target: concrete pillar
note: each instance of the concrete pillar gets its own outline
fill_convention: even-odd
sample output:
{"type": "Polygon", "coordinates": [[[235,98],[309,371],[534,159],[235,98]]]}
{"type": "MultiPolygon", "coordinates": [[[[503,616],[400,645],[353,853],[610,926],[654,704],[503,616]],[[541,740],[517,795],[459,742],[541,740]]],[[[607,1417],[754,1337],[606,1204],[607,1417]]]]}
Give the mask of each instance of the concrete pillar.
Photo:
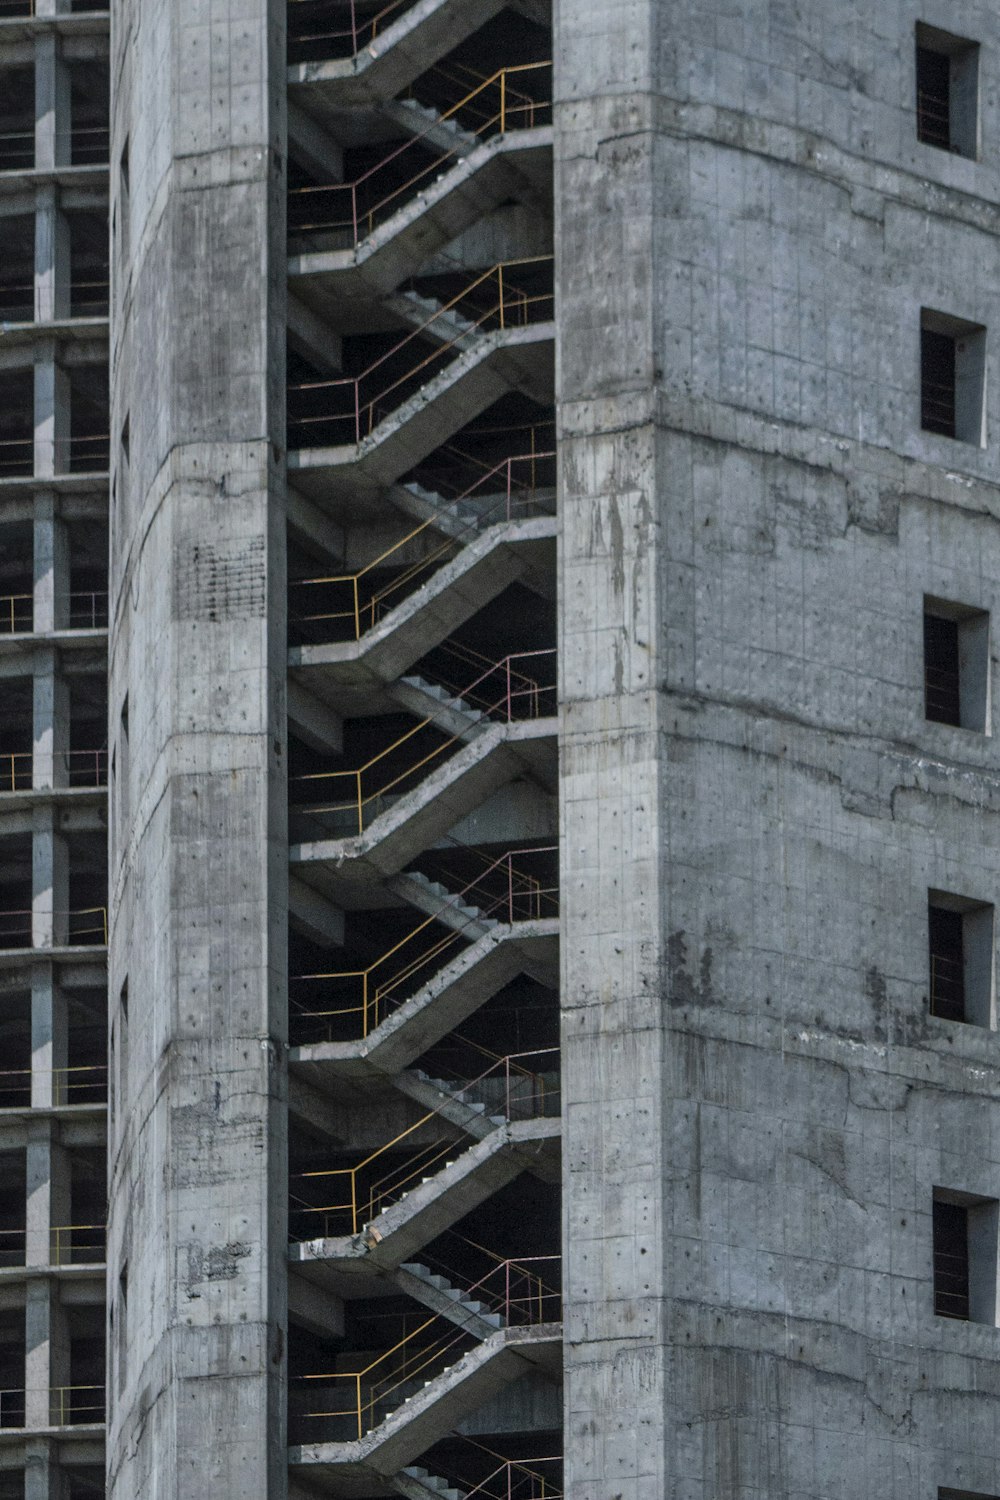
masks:
{"type": "Polygon", "coordinates": [[[51,962],[35,964],[32,968],[31,1013],[31,1042],[32,1064],[31,1097],[32,1108],[49,1108],[64,1101],[65,1070],[68,1064],[68,1014],[65,996],[58,984],[57,971],[51,962]]]}
{"type": "Polygon", "coordinates": [[[34,810],[32,841],[32,947],[47,948],[65,944],[68,936],[69,894],[69,864],[66,840],[58,830],[58,814],[51,805],[44,805],[34,810]]]}
{"type": "Polygon", "coordinates": [[[70,419],[70,391],[68,375],[57,362],[57,353],[54,341],[42,341],[36,347],[34,374],[34,471],[37,477],[46,478],[65,471],[69,460],[70,419]]]}
{"type": "Polygon", "coordinates": [[[54,32],[37,34],[35,45],[35,155],[37,170],[50,170],[71,163],[71,99],[69,71],[61,56],[61,40],[54,32]]]}
{"type": "Polygon", "coordinates": [[[64,1424],[60,1419],[66,1408],[66,1391],[70,1382],[69,1338],[66,1314],[59,1297],[59,1283],[51,1276],[28,1279],[26,1287],[25,1322],[26,1342],[26,1424],[30,1429],[64,1424]]]}
{"type": "Polygon", "coordinates": [[[69,224],[61,210],[58,190],[54,184],[48,183],[36,188],[35,207],[35,239],[34,304],[36,321],[41,322],[67,318],[70,314],[71,248],[69,224]]]}
{"type": "Polygon", "coordinates": [[[59,1123],[50,1117],[32,1119],[28,1125],[26,1228],[28,1268],[47,1267],[55,1258],[65,1259],[66,1233],[71,1221],[70,1169],[68,1156],[58,1137],[59,1123]]]}
{"type": "MultiPolygon", "coordinates": [[[[184,1500],[207,1493],[215,1500],[282,1500],[286,1493],[286,1135],[287,915],[284,402],[284,0],[250,0],[238,26],[207,28],[201,0],[134,0],[128,46],[113,60],[112,161],[119,162],[129,140],[131,233],[120,283],[131,291],[113,307],[112,431],[119,435],[128,416],[131,442],[126,487],[120,442],[112,444],[113,480],[127,497],[111,556],[110,723],[120,777],[124,704],[127,698],[130,795],[118,797],[112,839],[110,993],[129,992],[129,1058],[111,1127],[108,1284],[118,1299],[124,1270],[129,1278],[127,1360],[114,1385],[107,1429],[111,1500],[184,1500]]],[[[121,210],[120,171],[111,187],[121,210]]]]}
{"type": "Polygon", "coordinates": [[[33,591],[34,629],[38,634],[68,628],[70,614],[70,556],[68,530],[58,511],[59,499],[52,491],[37,491],[34,498],[33,549],[33,591]]]}
{"type": "Polygon", "coordinates": [[[70,697],[67,681],[61,671],[57,651],[40,648],[36,653],[33,680],[33,785],[37,790],[66,786],[68,781],[68,758],[70,739],[70,697]]]}
{"type": "Polygon", "coordinates": [[[559,380],[560,508],[561,839],[564,1165],[565,1489],[570,1496],[643,1500],[672,1493],[675,1437],[670,1425],[668,1372],[672,1355],[664,1313],[664,1289],[674,1283],[676,1268],[664,1262],[664,1233],[671,1211],[664,1137],[663,872],[659,849],[662,764],[657,686],[663,626],[655,563],[660,462],[652,413],[655,265],[653,258],[654,150],[650,98],[657,53],[651,42],[656,0],[621,0],[615,5],[566,0],[556,6],[556,297],[560,312],[559,380]]]}
{"type": "Polygon", "coordinates": [[[24,1500],[65,1500],[66,1490],[64,1478],[58,1463],[58,1444],[48,1439],[36,1438],[27,1440],[25,1447],[25,1481],[24,1500]]]}

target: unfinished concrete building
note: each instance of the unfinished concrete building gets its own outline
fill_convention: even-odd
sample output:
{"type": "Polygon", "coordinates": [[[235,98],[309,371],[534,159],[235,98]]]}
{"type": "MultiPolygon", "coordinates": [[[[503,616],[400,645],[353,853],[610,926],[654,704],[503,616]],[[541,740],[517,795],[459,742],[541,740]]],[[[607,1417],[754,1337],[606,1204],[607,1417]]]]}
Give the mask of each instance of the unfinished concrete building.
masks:
{"type": "Polygon", "coordinates": [[[4,0],[0,7],[0,699],[0,1492],[5,1500],[82,1500],[104,1494],[104,1374],[106,1173],[107,517],[108,408],[107,315],[108,15],[87,5],[4,0]]]}
{"type": "Polygon", "coordinates": [[[995,1500],[1000,1497],[996,968],[998,801],[991,617],[998,599],[1000,18],[981,0],[857,7],[778,0],[245,0],[238,8],[135,0],[107,14],[35,0],[0,0],[0,1003],[0,1500],[310,1500],[764,1500],[995,1500]]]}

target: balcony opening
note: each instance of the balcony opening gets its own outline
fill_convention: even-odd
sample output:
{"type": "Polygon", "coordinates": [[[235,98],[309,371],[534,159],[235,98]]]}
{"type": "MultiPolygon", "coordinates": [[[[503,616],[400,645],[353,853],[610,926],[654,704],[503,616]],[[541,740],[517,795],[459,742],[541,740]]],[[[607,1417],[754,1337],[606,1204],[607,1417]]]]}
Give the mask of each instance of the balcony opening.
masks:
{"type": "Polygon", "coordinates": [[[65,1389],[54,1391],[53,1425],[70,1426],[102,1424],[105,1417],[105,1334],[103,1309],[98,1307],[74,1306],[66,1309],[69,1335],[69,1382],[65,1389]]]}
{"type": "Polygon", "coordinates": [[[97,519],[84,522],[69,522],[70,556],[70,590],[68,614],[69,629],[105,629],[108,622],[107,562],[108,550],[108,534],[106,525],[97,519]]]}
{"type": "Polygon", "coordinates": [[[986,330],[984,326],[925,308],[921,312],[921,429],[979,447],[986,444],[986,330]]]}
{"type": "Polygon", "coordinates": [[[69,465],[69,472],[102,473],[107,471],[109,459],[109,413],[108,370],[106,364],[72,368],[69,372],[71,421],[69,465]]]}
{"type": "Polygon", "coordinates": [[[83,1105],[103,1104],[107,1098],[107,1008],[106,993],[99,989],[80,989],[67,992],[67,1066],[58,1095],[60,1104],[83,1105]]]}
{"type": "Polygon", "coordinates": [[[973,159],[979,156],[979,91],[980,51],[978,43],[918,22],[916,35],[917,137],[923,143],[973,159]]]}
{"type": "Polygon", "coordinates": [[[32,843],[30,835],[0,835],[0,949],[24,949],[32,946],[32,843]]]}
{"type": "Polygon", "coordinates": [[[71,66],[71,161],[73,165],[105,165],[109,158],[109,72],[107,63],[100,61],[74,61],[71,66]]]}
{"type": "Polygon", "coordinates": [[[930,970],[930,1013],[942,1019],[987,1027],[994,1026],[994,906],[973,902],[941,891],[930,891],[929,895],[928,916],[930,970]]]}
{"type": "Polygon", "coordinates": [[[27,367],[0,370],[0,480],[31,476],[34,468],[34,393],[32,369],[27,367]]]}
{"type": "Polygon", "coordinates": [[[0,793],[28,791],[32,786],[34,778],[33,687],[31,678],[11,678],[4,683],[4,715],[0,727],[0,793]]]}
{"type": "Polygon", "coordinates": [[[31,522],[17,522],[0,526],[0,635],[30,632],[33,625],[33,538],[31,522]]]}
{"type": "Polygon", "coordinates": [[[109,259],[107,219],[105,215],[83,210],[70,210],[66,215],[70,231],[70,312],[72,317],[107,317],[109,304],[109,259]]]}
{"type": "Polygon", "coordinates": [[[994,1325],[997,1320],[997,1292],[998,1202],[935,1187],[933,1199],[933,1258],[934,1312],[939,1316],[994,1325]]]}
{"type": "Polygon", "coordinates": [[[23,1428],[25,1421],[25,1316],[23,1308],[0,1310],[0,1429],[23,1428]]]}
{"type": "Polygon", "coordinates": [[[35,83],[33,66],[0,67],[0,163],[0,172],[33,170],[35,162],[35,83]]]}
{"type": "Polygon", "coordinates": [[[103,676],[77,675],[70,679],[70,742],[67,780],[70,786],[99,787],[107,784],[107,679],[103,676]]]}
{"type": "Polygon", "coordinates": [[[23,1267],[26,1263],[26,1159],[24,1148],[18,1150],[0,1151],[0,1267],[23,1267]]]}
{"type": "Polygon", "coordinates": [[[68,941],[72,946],[105,946],[107,941],[107,857],[106,840],[91,834],[81,832],[74,835],[70,847],[68,941]]]}
{"type": "Polygon", "coordinates": [[[22,1109],[30,1107],[32,1054],[31,1033],[31,1002],[30,993],[5,993],[0,1001],[0,1055],[4,1059],[0,1071],[0,1109],[22,1109]]]}
{"type": "MultiPolygon", "coordinates": [[[[66,1500],[104,1500],[106,1493],[104,1467],[99,1465],[75,1465],[67,1466],[63,1464],[62,1475],[68,1491],[66,1500]]],[[[74,10],[78,8],[74,3],[74,10]]]]}
{"type": "Polygon", "coordinates": [[[988,612],[925,595],[923,612],[925,716],[928,720],[987,734],[991,731],[990,621],[988,612]]]}
{"type": "Polygon", "coordinates": [[[3,235],[4,254],[0,266],[0,323],[26,323],[34,320],[35,230],[34,217],[29,215],[4,218],[3,235]]]}
{"type": "Polygon", "coordinates": [[[99,1148],[77,1147],[70,1153],[70,1202],[69,1223],[62,1225],[54,1225],[52,1231],[52,1264],[57,1265],[101,1265],[105,1258],[107,1208],[106,1157],[99,1148]]]}

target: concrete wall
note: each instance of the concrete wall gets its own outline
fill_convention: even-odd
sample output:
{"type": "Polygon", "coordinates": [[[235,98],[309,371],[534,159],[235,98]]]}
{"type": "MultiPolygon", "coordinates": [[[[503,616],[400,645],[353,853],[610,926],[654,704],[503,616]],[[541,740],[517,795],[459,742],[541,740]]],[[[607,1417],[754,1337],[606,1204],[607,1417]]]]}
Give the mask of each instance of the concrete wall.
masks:
{"type": "Polygon", "coordinates": [[[933,1187],[998,1197],[996,1034],[928,1016],[927,889],[993,902],[998,893],[996,737],[924,721],[921,613],[925,593],[994,612],[1000,605],[997,478],[997,95],[1000,25],[990,7],[749,3],[726,7],[558,0],[557,180],[561,320],[563,750],[567,1124],[567,1491],[577,1496],[936,1496],[938,1487],[997,1494],[998,1330],[933,1316],[930,1214],[933,1187]],[[919,430],[919,320],[923,306],[987,326],[987,444],[982,450],[919,430]],[[984,161],[977,164],[917,143],[914,122],[913,30],[918,19],[981,42],[984,161]]]}
{"type": "Polygon", "coordinates": [[[112,1046],[117,1089],[111,1132],[109,1493],[116,1497],[281,1495],[285,1489],[284,1415],[285,1130],[283,1064],[287,859],[284,794],[284,525],[283,6],[262,3],[220,16],[186,0],[167,6],[145,0],[115,9],[113,30],[113,252],[117,283],[113,315],[112,740],[112,1046]]]}

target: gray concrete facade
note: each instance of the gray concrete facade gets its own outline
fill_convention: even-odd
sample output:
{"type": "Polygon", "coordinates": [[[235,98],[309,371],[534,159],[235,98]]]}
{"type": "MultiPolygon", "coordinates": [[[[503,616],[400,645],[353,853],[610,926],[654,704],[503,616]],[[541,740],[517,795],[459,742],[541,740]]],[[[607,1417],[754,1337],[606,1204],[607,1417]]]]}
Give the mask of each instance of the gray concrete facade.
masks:
{"type": "MultiPolygon", "coordinates": [[[[928,1013],[928,892],[994,904],[997,888],[995,708],[982,733],[928,721],[924,703],[924,598],[996,614],[996,447],[996,14],[988,7],[623,4],[615,8],[558,0],[556,141],[562,484],[563,847],[566,1176],[567,1494],[688,1497],[997,1494],[997,1323],[934,1316],[931,1209],[936,1193],[987,1206],[1000,1194],[994,1139],[996,1025],[957,1024],[928,1013]],[[921,430],[921,309],[986,327],[986,438],[982,447],[921,430]],[[979,43],[982,159],[968,160],[917,140],[914,65],[918,21],[979,43]]],[[[996,1230],[988,1229],[976,1255],[996,1265],[996,1230]]]]}

